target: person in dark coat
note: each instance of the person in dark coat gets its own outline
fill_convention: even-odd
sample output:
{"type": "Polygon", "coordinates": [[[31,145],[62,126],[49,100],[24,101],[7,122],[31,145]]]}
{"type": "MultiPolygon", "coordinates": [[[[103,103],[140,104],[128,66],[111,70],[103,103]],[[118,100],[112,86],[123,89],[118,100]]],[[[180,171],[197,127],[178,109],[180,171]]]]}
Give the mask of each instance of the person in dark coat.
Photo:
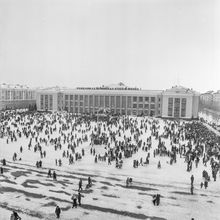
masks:
{"type": "Polygon", "coordinates": [[[78,191],[82,190],[82,179],[80,177],[79,183],[79,187],[78,191]]]}
{"type": "Polygon", "coordinates": [[[57,180],[57,176],[55,170],[53,173],[53,180],[57,180]]]}
{"type": "Polygon", "coordinates": [[[48,177],[51,177],[52,175],[50,168],[48,172],[48,177]]]}
{"type": "Polygon", "coordinates": [[[191,175],[191,185],[193,185],[194,181],[194,177],[195,176],[191,175]]]}
{"type": "Polygon", "coordinates": [[[59,206],[57,204],[55,211],[56,217],[59,218],[60,218],[60,216],[61,210],[59,206]]]}
{"type": "Polygon", "coordinates": [[[71,197],[72,201],[72,208],[75,208],[73,207],[77,208],[77,198],[73,193],[72,199],[71,197]]]}
{"type": "Polygon", "coordinates": [[[3,167],[0,168],[0,173],[3,174],[4,170],[3,171],[3,167]]]}
{"type": "Polygon", "coordinates": [[[80,191],[78,194],[78,203],[80,207],[81,205],[81,196],[82,198],[80,191]]]}

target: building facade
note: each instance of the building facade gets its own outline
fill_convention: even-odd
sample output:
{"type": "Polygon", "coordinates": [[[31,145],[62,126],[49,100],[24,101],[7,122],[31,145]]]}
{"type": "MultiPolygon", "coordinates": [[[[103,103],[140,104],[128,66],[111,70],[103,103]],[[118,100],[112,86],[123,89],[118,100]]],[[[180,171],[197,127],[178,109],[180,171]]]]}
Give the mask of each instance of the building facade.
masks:
{"type": "Polygon", "coordinates": [[[83,113],[96,114],[100,108],[109,109],[113,114],[134,115],[147,115],[156,116],[160,115],[160,95],[161,91],[147,90],[142,90],[135,88],[128,88],[123,85],[119,84],[117,85],[113,85],[106,87],[87,88],[65,89],[61,89],[57,87],[44,90],[37,91],[37,109],[41,111],[47,110],[54,111],[58,111],[65,110],[72,113],[82,114],[83,113]]]}
{"type": "Polygon", "coordinates": [[[35,90],[28,88],[30,87],[19,85],[14,85],[4,84],[0,84],[0,110],[13,109],[20,109],[32,107],[36,105],[36,95],[35,90]]]}
{"type": "Polygon", "coordinates": [[[213,93],[215,92],[211,91],[207,91],[207,92],[200,95],[200,107],[203,108],[210,108],[213,104],[213,93]]]}
{"type": "Polygon", "coordinates": [[[177,86],[175,86],[170,89],[163,91],[161,95],[162,95],[162,112],[161,116],[164,118],[184,118],[189,119],[198,118],[199,104],[199,94],[196,92],[192,90],[183,87],[177,86]]]}
{"type": "Polygon", "coordinates": [[[198,116],[199,95],[194,91],[180,87],[173,87],[172,89],[164,91],[160,90],[143,90],[136,88],[130,88],[121,83],[120,84],[91,88],[83,88],[69,89],[56,87],[52,88],[37,90],[37,109],[40,111],[50,110],[48,111],[62,111],[64,110],[72,113],[81,114],[85,113],[92,114],[96,114],[99,110],[101,108],[110,110],[112,114],[133,115],[140,115],[161,117],[168,118],[197,118],[198,116]]]}
{"type": "Polygon", "coordinates": [[[218,92],[210,91],[209,91],[200,95],[200,106],[201,110],[206,109],[208,109],[219,112],[220,110],[220,90],[216,91],[218,92]]]}
{"type": "Polygon", "coordinates": [[[213,93],[213,104],[212,102],[213,108],[214,110],[219,112],[220,110],[220,90],[216,91],[218,92],[213,93]]]}

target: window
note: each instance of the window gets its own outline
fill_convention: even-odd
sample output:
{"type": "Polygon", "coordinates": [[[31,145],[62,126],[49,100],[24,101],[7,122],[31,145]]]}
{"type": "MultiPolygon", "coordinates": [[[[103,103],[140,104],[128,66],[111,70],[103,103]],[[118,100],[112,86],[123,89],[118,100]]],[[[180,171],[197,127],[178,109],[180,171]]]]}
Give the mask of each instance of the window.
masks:
{"type": "Polygon", "coordinates": [[[120,108],[120,96],[116,96],[116,108],[120,108]]]}
{"type": "Polygon", "coordinates": [[[144,104],[144,108],[146,109],[149,109],[149,104],[144,104]]]}
{"type": "Polygon", "coordinates": [[[127,99],[127,107],[130,108],[132,107],[132,103],[131,96],[128,96],[127,99]]]}
{"type": "Polygon", "coordinates": [[[181,117],[186,117],[186,98],[182,98],[181,103],[181,117]]]}
{"type": "Polygon", "coordinates": [[[108,109],[109,105],[109,96],[105,96],[105,107],[107,107],[108,109]]]}
{"type": "Polygon", "coordinates": [[[155,104],[151,104],[150,107],[151,109],[155,109],[155,104]]]}
{"type": "Polygon", "coordinates": [[[91,94],[89,97],[89,104],[91,108],[93,105],[93,96],[91,94]]]}
{"type": "Polygon", "coordinates": [[[139,97],[139,102],[143,102],[143,97],[139,97]]]}
{"type": "Polygon", "coordinates": [[[48,95],[45,95],[45,109],[48,110],[48,95]]]}
{"type": "Polygon", "coordinates": [[[171,117],[172,117],[173,113],[173,98],[169,98],[168,101],[168,116],[171,117]]]}
{"type": "Polygon", "coordinates": [[[151,102],[155,103],[155,97],[151,97],[151,102]]]}
{"type": "Polygon", "coordinates": [[[78,95],[75,95],[75,100],[78,100],[78,95]]]}
{"type": "Polygon", "coordinates": [[[135,95],[133,98],[133,102],[137,102],[137,97],[135,95]]]}
{"type": "Polygon", "coordinates": [[[44,96],[42,95],[40,95],[40,109],[44,109],[43,104],[44,100],[44,96]]]}
{"type": "Polygon", "coordinates": [[[104,96],[100,96],[100,107],[104,107],[104,96]]]}
{"type": "Polygon", "coordinates": [[[50,102],[49,107],[50,110],[54,109],[53,108],[53,96],[51,94],[49,97],[50,102]]]}
{"type": "Polygon", "coordinates": [[[149,102],[149,97],[145,97],[145,102],[149,102]]]}
{"type": "Polygon", "coordinates": [[[68,100],[68,95],[65,95],[65,100],[68,100]]]}
{"type": "Polygon", "coordinates": [[[133,108],[137,108],[137,104],[133,104],[133,108]]]}
{"type": "Polygon", "coordinates": [[[70,95],[70,100],[73,100],[73,95],[70,95]]]}
{"type": "Polygon", "coordinates": [[[114,108],[115,106],[115,97],[113,96],[111,96],[111,107],[114,108]]]}
{"type": "Polygon", "coordinates": [[[122,96],[122,108],[126,108],[126,96],[122,96]]]}
{"type": "Polygon", "coordinates": [[[138,108],[139,106],[139,108],[143,108],[143,104],[139,104],[138,108]]]}
{"type": "Polygon", "coordinates": [[[89,100],[88,95],[85,95],[85,106],[88,106],[89,102],[89,100]]]}
{"type": "Polygon", "coordinates": [[[99,105],[98,100],[98,96],[95,96],[95,107],[98,107],[99,105]]]}
{"type": "Polygon", "coordinates": [[[180,98],[175,98],[174,101],[174,116],[175,118],[179,118],[180,112],[180,98]]]}
{"type": "Polygon", "coordinates": [[[83,101],[83,95],[80,95],[80,101],[83,101]]]}
{"type": "Polygon", "coordinates": [[[149,114],[148,110],[144,110],[144,115],[148,115],[149,114]]]}

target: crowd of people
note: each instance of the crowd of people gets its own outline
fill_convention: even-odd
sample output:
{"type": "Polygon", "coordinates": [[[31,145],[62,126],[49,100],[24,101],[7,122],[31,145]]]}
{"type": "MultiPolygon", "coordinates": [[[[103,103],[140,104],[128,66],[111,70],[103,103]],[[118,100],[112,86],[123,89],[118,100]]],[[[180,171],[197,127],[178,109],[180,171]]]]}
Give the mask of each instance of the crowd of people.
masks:
{"type": "MultiPolygon", "coordinates": [[[[94,159],[94,163],[107,163],[110,167],[114,162],[116,168],[123,169],[123,163],[128,158],[132,158],[140,151],[145,152],[146,157],[134,158],[131,167],[136,168],[140,166],[148,166],[151,162],[151,158],[158,158],[157,169],[163,169],[160,159],[160,157],[167,157],[171,166],[177,162],[177,158],[182,158],[186,165],[186,172],[191,172],[194,164],[197,169],[201,162],[206,167],[210,164],[212,172],[210,174],[205,168],[201,174],[204,180],[200,185],[206,189],[210,180],[216,181],[218,172],[220,171],[220,137],[211,131],[199,121],[177,121],[163,120],[165,126],[161,127],[160,120],[155,118],[141,117],[141,118],[125,116],[110,118],[98,121],[94,118],[77,116],[66,113],[29,113],[12,111],[14,112],[6,112],[0,121],[0,138],[5,139],[6,144],[13,142],[19,143],[20,138],[25,137],[28,141],[28,146],[20,146],[19,150],[13,153],[11,157],[12,161],[20,161],[24,159],[23,156],[24,151],[31,151],[35,154],[39,154],[39,158],[35,163],[36,167],[41,169],[47,159],[48,153],[47,146],[52,146],[55,152],[60,152],[60,158],[55,158],[55,166],[61,167],[65,163],[71,166],[83,159],[88,152],[94,159]],[[143,135],[149,130],[151,135],[144,140],[143,135]],[[103,149],[102,153],[96,150],[96,145],[100,145],[103,149]],[[153,146],[152,139],[157,140],[157,146],[153,146]],[[84,149],[85,144],[88,149],[84,149]]],[[[71,199],[73,208],[81,204],[82,179],[79,183],[78,195],[73,195],[71,199]]],[[[153,195],[153,205],[160,205],[160,194],[153,195]]],[[[48,177],[57,180],[57,173],[49,168],[48,173],[48,177]]],[[[194,195],[194,175],[191,176],[190,192],[194,195]]],[[[6,159],[2,158],[1,174],[4,174],[4,166],[6,166],[6,159]]],[[[126,187],[131,186],[132,178],[128,177],[126,181],[126,187]]],[[[55,212],[58,219],[61,211],[58,205],[55,212]]],[[[92,187],[91,178],[89,178],[86,187],[92,187]]]]}

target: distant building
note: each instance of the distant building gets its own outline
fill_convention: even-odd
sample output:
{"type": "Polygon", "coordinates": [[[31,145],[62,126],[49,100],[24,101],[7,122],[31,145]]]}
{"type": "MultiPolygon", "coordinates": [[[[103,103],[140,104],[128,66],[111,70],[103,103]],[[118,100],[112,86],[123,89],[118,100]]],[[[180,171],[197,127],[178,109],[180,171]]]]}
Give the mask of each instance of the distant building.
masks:
{"type": "Polygon", "coordinates": [[[10,109],[14,109],[29,108],[30,106],[34,106],[36,103],[35,91],[26,86],[20,85],[18,85],[0,84],[0,110],[10,109]]]}
{"type": "Polygon", "coordinates": [[[174,87],[166,91],[158,90],[142,90],[137,88],[127,87],[122,83],[107,86],[95,87],[80,87],[75,89],[71,89],[55,87],[38,90],[36,99],[37,103],[37,109],[40,111],[50,110],[48,111],[61,111],[65,110],[72,113],[81,114],[85,113],[92,114],[96,114],[100,108],[109,109],[113,114],[132,115],[142,115],[169,118],[182,118],[187,119],[194,118],[198,118],[199,93],[183,87],[174,87]]]}
{"type": "Polygon", "coordinates": [[[219,90],[215,93],[213,93],[213,101],[212,106],[213,104],[213,109],[217,111],[220,111],[220,90],[219,90]]]}
{"type": "Polygon", "coordinates": [[[207,92],[200,95],[200,102],[202,109],[203,107],[210,108],[213,104],[213,95],[214,91],[207,91],[207,92]]]}
{"type": "Polygon", "coordinates": [[[220,110],[220,90],[216,91],[218,92],[210,91],[209,91],[200,95],[200,106],[201,110],[205,108],[206,109],[214,110],[215,111],[219,112],[220,110]]]}

